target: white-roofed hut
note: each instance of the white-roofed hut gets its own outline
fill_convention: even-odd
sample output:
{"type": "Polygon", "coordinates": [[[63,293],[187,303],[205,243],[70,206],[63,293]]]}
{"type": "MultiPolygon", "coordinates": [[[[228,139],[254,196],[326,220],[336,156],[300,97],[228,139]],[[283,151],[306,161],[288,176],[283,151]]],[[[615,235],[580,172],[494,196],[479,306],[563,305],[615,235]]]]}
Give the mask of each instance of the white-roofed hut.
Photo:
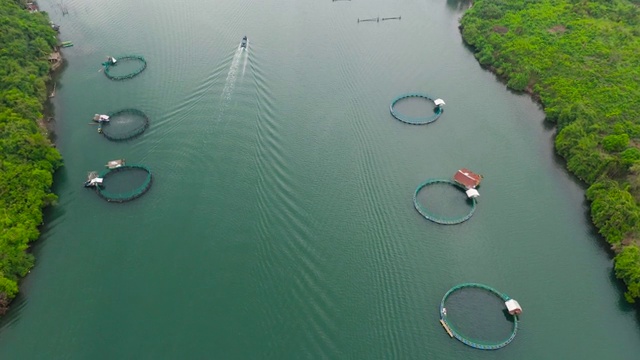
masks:
{"type": "Polygon", "coordinates": [[[105,122],[109,122],[110,118],[108,115],[100,114],[95,114],[93,118],[93,121],[100,123],[105,122]]]}
{"type": "Polygon", "coordinates": [[[468,198],[476,198],[480,196],[479,192],[475,189],[471,188],[473,189],[469,189],[465,192],[468,198]]]}
{"type": "Polygon", "coordinates": [[[519,315],[522,313],[522,309],[519,303],[514,299],[510,299],[505,302],[505,306],[506,306],[509,313],[509,314],[514,315],[519,315]]]}

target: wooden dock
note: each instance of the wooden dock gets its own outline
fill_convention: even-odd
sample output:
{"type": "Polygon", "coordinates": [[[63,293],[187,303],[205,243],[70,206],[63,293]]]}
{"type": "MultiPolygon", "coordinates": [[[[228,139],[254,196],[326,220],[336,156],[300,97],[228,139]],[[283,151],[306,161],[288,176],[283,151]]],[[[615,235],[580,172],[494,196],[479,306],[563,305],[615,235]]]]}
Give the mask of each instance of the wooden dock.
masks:
{"type": "Polygon", "coordinates": [[[446,323],[443,319],[440,319],[440,322],[443,327],[450,337],[453,338],[453,334],[446,323]]]}

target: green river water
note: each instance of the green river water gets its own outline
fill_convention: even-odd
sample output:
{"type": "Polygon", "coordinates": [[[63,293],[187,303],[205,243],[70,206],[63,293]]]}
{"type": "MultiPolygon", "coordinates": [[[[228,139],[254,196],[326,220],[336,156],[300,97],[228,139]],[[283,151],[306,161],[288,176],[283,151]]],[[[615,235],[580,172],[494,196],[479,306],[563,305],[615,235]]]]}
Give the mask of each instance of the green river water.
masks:
{"type": "MultiPolygon", "coordinates": [[[[59,205],[47,210],[41,239],[32,247],[38,263],[22,283],[22,292],[0,324],[0,359],[640,359],[640,328],[636,311],[623,301],[621,284],[614,279],[610,255],[589,221],[583,186],[570,176],[553,153],[553,129],[545,127],[543,111],[527,96],[510,93],[491,73],[481,69],[461,39],[457,23],[468,3],[448,0],[349,1],[235,0],[184,2],[161,0],[40,0],[40,4],[61,27],[61,38],[76,45],[63,51],[68,64],[58,83],[55,99],[56,141],[66,164],[55,176],[59,205]],[[438,306],[446,290],[463,281],[488,284],[518,300],[524,309],[517,338],[504,349],[491,352],[475,350],[449,338],[439,323],[438,306]],[[485,175],[476,213],[467,223],[454,226],[437,225],[422,218],[411,205],[415,187],[429,177],[449,178],[462,166],[485,175]],[[88,171],[101,169],[108,160],[122,158],[147,165],[155,174],[152,189],[141,198],[126,204],[109,204],[82,186],[88,171]],[[447,101],[443,117],[429,126],[409,126],[391,118],[388,104],[398,94],[422,90],[447,101]],[[108,142],[89,123],[92,115],[130,107],[147,112],[152,125],[140,138],[124,143],[108,142]],[[107,55],[143,54],[150,65],[138,78],[120,82],[110,81],[98,70],[107,55]],[[402,20],[358,23],[357,18],[401,16],[402,20]],[[243,34],[249,37],[248,52],[237,51],[243,34]]],[[[474,336],[505,336],[506,318],[479,313],[484,309],[498,311],[500,303],[468,295],[454,298],[461,329],[474,336]]],[[[442,200],[452,195],[445,187],[433,204],[445,212],[465,211],[442,200]]],[[[407,102],[402,107],[409,112],[421,104],[407,102]]]]}

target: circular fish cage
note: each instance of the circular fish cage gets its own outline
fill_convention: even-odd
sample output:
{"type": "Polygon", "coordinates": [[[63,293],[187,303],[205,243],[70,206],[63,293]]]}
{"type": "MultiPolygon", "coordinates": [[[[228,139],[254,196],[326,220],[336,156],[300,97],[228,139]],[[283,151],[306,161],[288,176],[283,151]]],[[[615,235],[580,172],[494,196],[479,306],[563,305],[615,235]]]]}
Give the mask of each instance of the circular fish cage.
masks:
{"type": "Polygon", "coordinates": [[[435,99],[428,95],[423,93],[407,93],[397,97],[391,102],[390,107],[390,112],[393,117],[402,122],[413,125],[423,125],[431,123],[437,120],[442,114],[444,110],[441,105],[445,103],[439,99],[435,99]],[[425,99],[434,103],[433,114],[428,116],[420,117],[411,117],[404,114],[396,110],[397,103],[403,100],[409,98],[418,98],[425,99]],[[438,104],[435,100],[439,100],[438,104]]]}
{"type": "Polygon", "coordinates": [[[104,179],[102,185],[95,188],[98,195],[109,202],[117,202],[119,203],[131,201],[143,195],[150,189],[152,182],[152,173],[146,166],[140,165],[124,165],[113,169],[109,169],[100,174],[99,177],[104,179]],[[141,185],[130,191],[118,193],[116,192],[111,192],[106,189],[109,177],[118,173],[127,172],[130,171],[143,171],[147,174],[141,185]]]}
{"type": "Polygon", "coordinates": [[[119,57],[115,58],[115,62],[110,61],[113,58],[109,58],[109,60],[103,63],[104,67],[105,67],[104,72],[107,78],[118,81],[132,78],[138,75],[146,69],[147,63],[144,57],[136,55],[126,55],[119,57]],[[140,63],[139,67],[133,71],[129,73],[121,75],[116,75],[112,74],[113,68],[122,63],[131,61],[135,61],[140,63]]]}
{"type": "Polygon", "coordinates": [[[441,321],[450,334],[450,335],[466,345],[477,349],[486,350],[496,350],[504,347],[513,341],[517,333],[518,327],[518,319],[517,315],[510,315],[513,321],[511,327],[510,334],[506,339],[492,343],[482,342],[468,338],[459,333],[452,325],[450,319],[449,321],[447,311],[445,304],[448,298],[455,292],[467,288],[481,289],[497,297],[503,301],[508,301],[511,299],[508,295],[504,294],[489,286],[477,283],[464,283],[455,286],[448,291],[442,298],[439,311],[441,321]]]}
{"type": "Polygon", "coordinates": [[[435,215],[426,209],[418,200],[418,193],[425,187],[436,184],[448,184],[460,190],[464,193],[465,189],[460,185],[450,180],[444,179],[428,179],[417,187],[414,193],[413,200],[415,209],[425,218],[438,224],[451,225],[459,224],[466,221],[471,218],[475,211],[476,207],[476,202],[475,198],[470,198],[471,206],[469,212],[465,215],[458,217],[447,217],[435,215]]]}
{"type": "Polygon", "coordinates": [[[149,125],[149,117],[143,112],[136,109],[124,109],[108,114],[109,122],[99,124],[98,132],[102,134],[106,138],[112,141],[123,141],[135,138],[145,132],[149,125]],[[123,132],[119,133],[116,129],[119,128],[118,124],[118,120],[127,117],[127,116],[139,119],[131,128],[123,132]]]}

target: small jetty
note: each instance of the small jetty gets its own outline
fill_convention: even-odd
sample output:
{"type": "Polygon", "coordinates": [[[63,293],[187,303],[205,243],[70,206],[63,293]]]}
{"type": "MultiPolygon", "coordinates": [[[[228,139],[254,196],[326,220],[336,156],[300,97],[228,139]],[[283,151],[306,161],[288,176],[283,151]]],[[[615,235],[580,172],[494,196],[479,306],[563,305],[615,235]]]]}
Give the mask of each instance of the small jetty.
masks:
{"type": "Polygon", "coordinates": [[[453,334],[450,329],[446,322],[442,319],[440,319],[440,322],[443,327],[450,337],[452,338],[454,337],[453,334]]]}
{"type": "Polygon", "coordinates": [[[54,71],[59,68],[62,64],[62,59],[61,54],[57,51],[55,51],[48,56],[48,61],[51,67],[51,71],[54,71]]]}
{"type": "Polygon", "coordinates": [[[480,184],[483,178],[483,176],[475,173],[470,170],[465,168],[461,168],[454,174],[453,179],[456,183],[465,188],[468,198],[475,198],[480,196],[479,192],[476,189],[480,184]]]}

